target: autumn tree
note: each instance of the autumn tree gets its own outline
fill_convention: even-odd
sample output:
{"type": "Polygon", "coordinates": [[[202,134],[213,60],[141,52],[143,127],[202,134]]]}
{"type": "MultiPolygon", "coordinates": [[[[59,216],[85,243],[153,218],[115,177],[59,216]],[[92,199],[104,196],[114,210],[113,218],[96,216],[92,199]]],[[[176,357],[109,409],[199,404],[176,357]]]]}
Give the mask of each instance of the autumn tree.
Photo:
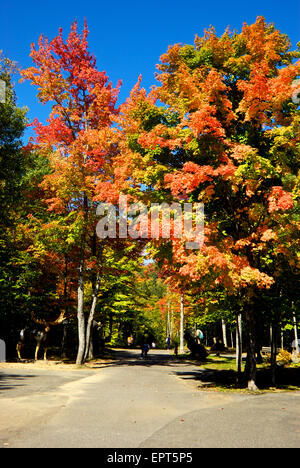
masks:
{"type": "MultiPolygon", "coordinates": [[[[291,51],[289,38],[259,16],[253,25],[244,24],[241,33],[227,31],[219,38],[212,27],[202,37],[196,36],[194,45],[174,44],[161,58],[157,75],[159,85],[148,94],[137,84],[121,110],[119,121],[124,170],[129,168],[137,190],[138,184],[142,185],[141,198],[148,196],[149,201],[169,200],[199,202],[205,203],[206,222],[204,246],[199,250],[186,250],[184,242],[172,238],[172,263],[179,266],[178,273],[200,288],[209,284],[209,288],[224,288],[227,294],[241,297],[243,314],[247,331],[247,356],[246,375],[249,389],[256,390],[255,304],[262,291],[268,289],[280,279],[281,258],[295,271],[299,252],[297,211],[299,191],[299,107],[292,97],[295,93],[294,81],[300,74],[299,51],[291,51]]],[[[162,240],[161,253],[169,252],[170,244],[162,240]]]]}
{"type": "Polygon", "coordinates": [[[117,114],[116,104],[119,85],[114,89],[105,72],[99,71],[96,67],[96,58],[88,51],[88,29],[86,23],[82,34],[78,33],[77,22],[72,24],[68,38],[64,41],[62,29],[52,41],[41,36],[37,46],[32,45],[30,57],[35,65],[22,72],[22,76],[38,88],[38,97],[41,104],[51,103],[52,109],[46,124],[42,124],[36,119],[33,124],[36,136],[30,146],[49,159],[51,173],[44,178],[43,183],[49,210],[64,218],[64,223],[68,228],[69,234],[58,241],[73,247],[77,252],[76,258],[77,278],[77,309],[79,345],[77,363],[82,364],[85,358],[88,335],[100,280],[99,273],[96,277],[89,321],[85,316],[86,311],[85,294],[87,267],[87,258],[92,256],[96,263],[101,261],[101,246],[95,237],[96,219],[95,221],[96,201],[106,200],[114,196],[116,192],[111,168],[111,159],[116,149],[111,137],[112,118],[117,114]]]}

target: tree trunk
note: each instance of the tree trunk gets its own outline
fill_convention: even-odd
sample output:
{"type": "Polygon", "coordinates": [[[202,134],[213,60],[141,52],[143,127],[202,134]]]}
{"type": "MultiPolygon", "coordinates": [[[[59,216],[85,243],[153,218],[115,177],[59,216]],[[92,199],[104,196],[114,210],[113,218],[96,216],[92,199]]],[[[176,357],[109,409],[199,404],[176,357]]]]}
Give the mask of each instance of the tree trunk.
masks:
{"type": "Polygon", "coordinates": [[[112,312],[110,312],[109,317],[109,341],[113,340],[112,339],[113,333],[113,316],[112,312]]]}
{"type": "Polygon", "coordinates": [[[242,316],[240,313],[237,318],[236,337],[236,359],[238,378],[238,384],[242,383],[241,382],[242,364],[242,316]]]}
{"type": "Polygon", "coordinates": [[[277,359],[276,361],[277,355],[277,329],[276,325],[272,325],[272,333],[271,352],[271,366],[272,380],[272,384],[275,388],[276,384],[276,379],[277,363],[277,359]]]}
{"type": "Polygon", "coordinates": [[[295,311],[293,311],[293,321],[294,327],[295,345],[295,350],[294,352],[297,357],[299,353],[298,330],[297,327],[297,320],[295,311]]]}
{"type": "Polygon", "coordinates": [[[77,365],[82,365],[84,362],[84,357],[86,345],[85,323],[84,308],[84,277],[83,272],[84,266],[83,268],[84,261],[82,260],[79,268],[78,285],[78,304],[77,308],[78,330],[78,352],[76,362],[77,365]]]}
{"type": "Polygon", "coordinates": [[[180,325],[180,354],[184,354],[184,297],[185,296],[181,295],[181,306],[180,325]]]}
{"type": "Polygon", "coordinates": [[[86,345],[86,332],[85,325],[84,302],[84,291],[85,261],[85,257],[86,237],[87,233],[88,213],[88,199],[86,195],[84,195],[83,202],[84,218],[84,222],[82,235],[81,239],[80,252],[79,268],[78,277],[78,301],[77,308],[78,330],[78,352],[76,362],[77,365],[82,365],[84,362],[84,357],[86,345]]]}
{"type": "Polygon", "coordinates": [[[247,338],[247,358],[245,370],[245,374],[247,381],[248,385],[248,389],[252,391],[257,391],[258,389],[256,385],[257,370],[256,367],[256,351],[255,328],[256,330],[255,323],[255,315],[253,310],[250,305],[247,306],[251,308],[245,311],[246,332],[247,338]]]}
{"type": "Polygon", "coordinates": [[[226,324],[223,318],[222,320],[222,324],[223,338],[223,342],[225,347],[228,348],[227,335],[227,331],[226,324]]]}
{"type": "Polygon", "coordinates": [[[92,329],[95,313],[98,297],[98,295],[100,287],[101,277],[101,273],[99,272],[97,276],[96,284],[93,293],[92,299],[92,303],[88,320],[87,324],[86,337],[86,347],[84,359],[92,359],[93,357],[93,353],[91,348],[92,342],[92,329]]]}
{"type": "Polygon", "coordinates": [[[270,342],[270,348],[272,348],[273,335],[273,331],[272,326],[271,324],[269,328],[270,342]]]}
{"type": "Polygon", "coordinates": [[[174,317],[173,306],[171,306],[171,316],[170,327],[170,331],[171,339],[173,339],[174,333],[174,317]]]}
{"type": "Polygon", "coordinates": [[[63,323],[63,335],[61,349],[61,359],[66,359],[67,357],[66,349],[67,337],[67,323],[63,323]]]}
{"type": "MultiPolygon", "coordinates": [[[[66,319],[68,316],[68,307],[67,303],[68,291],[68,263],[69,261],[67,255],[65,257],[65,261],[64,282],[64,303],[65,313],[66,319]]],[[[66,351],[67,335],[67,321],[66,321],[64,322],[63,323],[63,335],[61,349],[61,357],[62,359],[66,359],[67,355],[66,351]]]]}
{"type": "Polygon", "coordinates": [[[262,364],[263,362],[262,350],[263,344],[263,328],[261,316],[260,314],[255,314],[256,328],[256,350],[257,360],[257,364],[262,364]]]}
{"type": "Polygon", "coordinates": [[[93,328],[89,338],[89,342],[87,341],[88,344],[86,353],[85,354],[85,361],[94,359],[94,351],[93,334],[93,328]]]}
{"type": "Polygon", "coordinates": [[[169,337],[171,334],[170,317],[170,300],[168,303],[167,315],[167,319],[166,332],[167,337],[169,337]]]}

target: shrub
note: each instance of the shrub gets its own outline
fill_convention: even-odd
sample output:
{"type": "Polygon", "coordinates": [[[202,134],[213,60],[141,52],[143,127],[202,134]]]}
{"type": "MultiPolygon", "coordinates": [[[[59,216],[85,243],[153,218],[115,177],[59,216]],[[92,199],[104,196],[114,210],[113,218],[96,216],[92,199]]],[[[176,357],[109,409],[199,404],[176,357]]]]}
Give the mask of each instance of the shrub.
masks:
{"type": "Polygon", "coordinates": [[[292,354],[287,351],[288,350],[280,349],[278,354],[277,357],[277,362],[281,363],[283,365],[287,365],[291,363],[292,361],[292,354]]]}

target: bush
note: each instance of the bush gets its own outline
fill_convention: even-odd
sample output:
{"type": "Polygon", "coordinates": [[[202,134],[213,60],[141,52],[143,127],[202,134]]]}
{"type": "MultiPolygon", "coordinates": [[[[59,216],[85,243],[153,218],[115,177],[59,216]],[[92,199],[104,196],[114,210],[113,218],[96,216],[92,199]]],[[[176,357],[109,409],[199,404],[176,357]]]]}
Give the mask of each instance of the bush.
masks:
{"type": "Polygon", "coordinates": [[[291,363],[292,361],[292,354],[287,351],[288,350],[280,349],[278,354],[277,357],[277,362],[281,363],[283,365],[287,365],[291,363]]]}

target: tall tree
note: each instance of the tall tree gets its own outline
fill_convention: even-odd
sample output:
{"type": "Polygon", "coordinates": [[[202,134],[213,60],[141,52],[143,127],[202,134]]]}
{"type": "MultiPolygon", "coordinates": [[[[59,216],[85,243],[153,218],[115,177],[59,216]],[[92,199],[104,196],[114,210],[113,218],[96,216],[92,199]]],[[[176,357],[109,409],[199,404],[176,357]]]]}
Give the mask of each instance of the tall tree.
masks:
{"type": "MultiPolygon", "coordinates": [[[[48,195],[47,201],[49,209],[67,218],[72,225],[72,239],[67,239],[77,245],[78,290],[77,309],[79,346],[77,360],[77,364],[83,364],[87,343],[87,333],[90,322],[85,320],[85,289],[87,256],[91,255],[95,229],[95,200],[104,200],[115,194],[110,165],[115,149],[110,130],[117,111],[116,107],[119,85],[114,89],[105,72],[98,71],[96,67],[96,58],[88,51],[88,29],[86,23],[82,34],[78,33],[76,21],[71,27],[71,31],[65,42],[61,28],[58,36],[51,41],[41,35],[37,48],[32,44],[31,57],[35,65],[22,72],[23,79],[27,79],[38,88],[38,98],[41,103],[52,103],[52,108],[46,126],[35,120],[33,125],[37,137],[31,144],[49,159],[51,173],[43,179],[43,187],[48,195]]],[[[99,286],[99,276],[95,284],[95,299],[99,286]]],[[[96,255],[98,262],[101,249],[98,245],[96,255]]]]}
{"type": "Polygon", "coordinates": [[[270,268],[282,255],[291,266],[296,264],[297,241],[295,237],[297,230],[296,212],[299,194],[299,108],[292,98],[294,94],[294,81],[300,73],[299,51],[290,51],[291,44],[289,38],[259,16],[253,25],[244,24],[241,33],[227,31],[219,38],[212,27],[202,37],[196,36],[194,45],[173,45],[161,58],[157,78],[160,83],[149,95],[141,88],[139,82],[122,108],[120,121],[124,167],[132,167],[131,176],[143,186],[142,198],[147,192],[150,199],[204,202],[206,215],[204,248],[198,251],[185,250],[184,242],[172,239],[173,263],[179,266],[179,273],[199,286],[210,283],[211,287],[224,287],[228,294],[239,295],[243,298],[243,314],[247,332],[247,360],[246,371],[249,389],[256,390],[255,303],[262,290],[271,287],[277,280],[274,268],[270,268]]]}

